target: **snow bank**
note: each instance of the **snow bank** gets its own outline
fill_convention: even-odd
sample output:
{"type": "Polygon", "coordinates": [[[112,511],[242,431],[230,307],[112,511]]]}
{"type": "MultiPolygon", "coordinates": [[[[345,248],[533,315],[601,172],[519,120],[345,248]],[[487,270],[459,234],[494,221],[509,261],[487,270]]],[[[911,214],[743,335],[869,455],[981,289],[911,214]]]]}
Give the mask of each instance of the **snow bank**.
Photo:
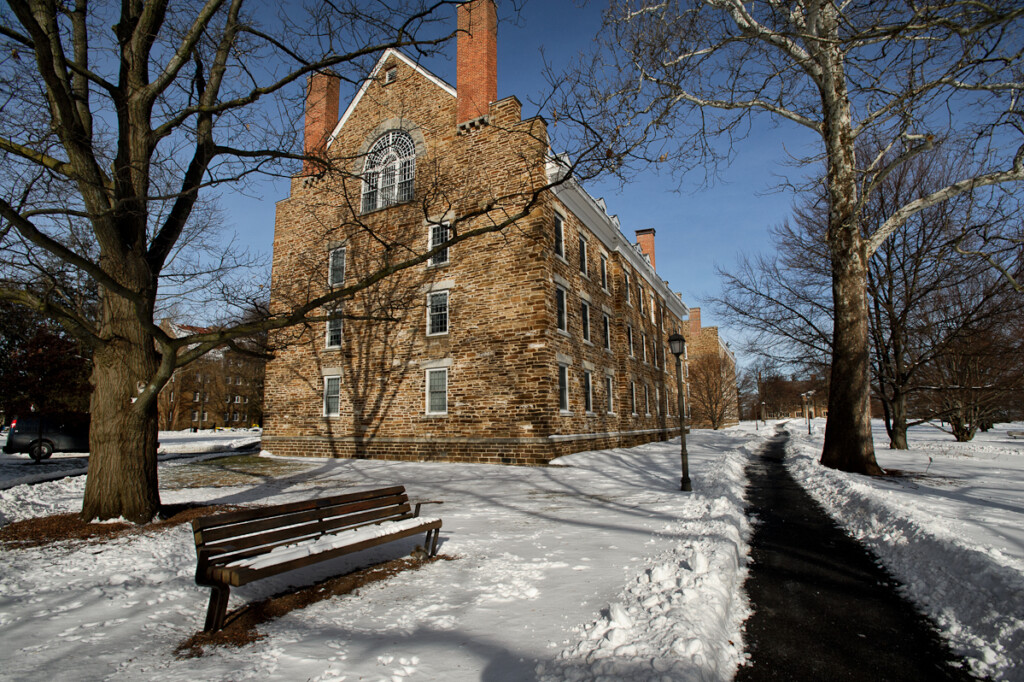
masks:
{"type": "MultiPolygon", "coordinates": [[[[956,460],[947,458],[933,467],[937,455],[924,440],[925,452],[911,453],[889,453],[884,439],[876,440],[876,453],[882,467],[892,467],[888,460],[896,457],[901,469],[914,473],[940,470],[941,477],[912,479],[902,483],[897,479],[875,479],[831,470],[819,465],[821,438],[808,439],[795,428],[786,461],[792,474],[852,536],[864,543],[903,585],[904,593],[935,621],[956,652],[965,658],[974,673],[995,680],[1024,680],[1024,573],[1020,559],[988,543],[999,537],[997,528],[986,527],[986,514],[976,511],[990,505],[993,513],[1013,511],[983,492],[976,496],[962,487],[964,478],[969,479],[971,489],[985,492],[999,475],[1019,492],[1024,486],[1024,457],[1007,456],[1000,461],[997,469],[986,468],[984,462],[960,455],[956,460]]],[[[968,454],[993,447],[978,443],[959,450],[968,454]]],[[[1024,521],[1024,509],[1018,503],[1015,510],[1018,529],[1024,521]]]]}

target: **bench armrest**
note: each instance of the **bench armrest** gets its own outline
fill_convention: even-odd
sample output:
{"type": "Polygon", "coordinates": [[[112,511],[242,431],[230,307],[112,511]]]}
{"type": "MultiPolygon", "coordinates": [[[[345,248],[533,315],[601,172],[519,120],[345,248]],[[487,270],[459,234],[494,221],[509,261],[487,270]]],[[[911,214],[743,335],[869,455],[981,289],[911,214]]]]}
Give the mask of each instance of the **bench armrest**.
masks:
{"type": "Polygon", "coordinates": [[[420,517],[420,509],[422,505],[431,504],[443,504],[443,501],[433,500],[435,501],[425,501],[416,503],[414,509],[414,517],[420,517]]]}

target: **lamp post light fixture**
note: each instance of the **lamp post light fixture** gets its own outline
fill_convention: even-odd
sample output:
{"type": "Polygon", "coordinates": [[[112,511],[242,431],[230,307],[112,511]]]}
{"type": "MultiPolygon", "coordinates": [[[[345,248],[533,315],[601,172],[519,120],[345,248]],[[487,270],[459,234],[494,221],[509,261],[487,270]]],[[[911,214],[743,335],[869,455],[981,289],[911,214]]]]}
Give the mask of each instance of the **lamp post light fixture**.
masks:
{"type": "Polygon", "coordinates": [[[682,357],[685,353],[685,339],[681,334],[675,333],[670,335],[668,341],[671,352],[676,356],[677,375],[678,409],[679,414],[681,470],[680,491],[692,491],[688,470],[688,456],[686,444],[685,415],[685,409],[682,379],[682,357]]]}
{"type": "Polygon", "coordinates": [[[762,422],[766,425],[765,413],[765,409],[766,403],[762,401],[761,404],[761,416],[762,422]]]}
{"type": "Polygon", "coordinates": [[[802,395],[806,396],[805,397],[805,410],[807,419],[808,435],[811,435],[810,408],[811,404],[811,398],[814,394],[815,390],[811,390],[802,395]]]}

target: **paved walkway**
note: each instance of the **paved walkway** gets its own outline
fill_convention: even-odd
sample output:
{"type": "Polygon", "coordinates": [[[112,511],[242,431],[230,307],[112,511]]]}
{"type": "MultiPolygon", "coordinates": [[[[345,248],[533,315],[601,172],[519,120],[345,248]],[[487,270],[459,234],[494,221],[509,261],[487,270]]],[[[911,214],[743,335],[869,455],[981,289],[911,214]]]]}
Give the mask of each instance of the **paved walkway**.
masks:
{"type": "Polygon", "coordinates": [[[736,681],[799,680],[928,681],[973,679],[940,639],[931,623],[895,592],[895,580],[877,565],[873,556],[843,532],[790,475],[782,462],[788,435],[783,433],[769,441],[761,455],[748,466],[750,514],[757,523],[752,541],[752,568],[745,586],[754,612],[746,625],[747,647],[753,663],[740,669],[736,681]]]}

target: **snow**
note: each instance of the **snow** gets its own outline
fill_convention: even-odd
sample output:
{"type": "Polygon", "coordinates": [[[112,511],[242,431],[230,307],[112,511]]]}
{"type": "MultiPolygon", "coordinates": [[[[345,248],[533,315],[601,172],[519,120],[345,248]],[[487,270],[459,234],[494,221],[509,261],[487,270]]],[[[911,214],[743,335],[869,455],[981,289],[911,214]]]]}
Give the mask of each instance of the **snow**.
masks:
{"type": "MultiPolygon", "coordinates": [[[[0,634],[7,653],[0,679],[21,680],[543,680],[729,680],[746,658],[741,627],[750,610],[744,591],[751,527],[744,515],[744,467],[773,429],[772,423],[755,432],[750,424],[718,432],[696,430],[687,438],[694,493],[680,493],[678,441],[574,454],[543,468],[353,460],[258,458],[285,473],[202,481],[203,468],[188,458],[160,462],[165,503],[275,504],[403,483],[414,501],[443,500],[440,553],[453,557],[287,614],[262,626],[263,639],[241,648],[213,647],[201,658],[177,659],[173,648],[201,628],[210,591],[194,584],[195,551],[188,525],[92,545],[68,544],[0,552],[0,634]]],[[[863,540],[904,584],[907,595],[931,615],[974,672],[999,680],[1024,680],[1024,440],[1012,440],[1003,425],[965,445],[931,427],[914,428],[909,452],[890,452],[881,424],[876,422],[876,452],[881,466],[910,472],[909,477],[874,479],[827,470],[818,465],[824,422],[816,421],[810,437],[803,422],[791,421],[790,470],[852,534],[863,540]]],[[[26,486],[0,465],[0,519],[5,521],[79,510],[85,479],[77,476],[26,486]]],[[[230,608],[320,578],[409,553],[423,538],[418,536],[233,590],[230,608]]],[[[180,453],[221,449],[244,434],[160,434],[163,445],[180,453]]]]}
{"type": "MultiPolygon", "coordinates": [[[[210,591],[194,584],[195,551],[189,526],[93,545],[65,545],[0,552],[0,634],[8,654],[0,678],[24,680],[195,680],[301,679],[318,680],[464,680],[595,679],[611,673],[618,679],[730,679],[743,658],[741,624],[748,611],[741,591],[749,531],[743,512],[744,463],[758,441],[740,428],[723,432],[695,431],[688,440],[694,493],[680,493],[678,441],[571,455],[546,468],[359,460],[287,460],[290,475],[237,486],[165,488],[164,502],[281,503],[364,488],[404,483],[413,500],[443,500],[440,552],[453,557],[291,613],[262,627],[264,639],[239,649],[219,646],[200,659],[176,659],[173,647],[201,628],[210,591]]],[[[79,477],[0,490],[0,513],[8,520],[78,509],[85,480],[79,477]]],[[[279,591],[290,582],[304,582],[410,552],[423,538],[416,536],[322,565],[263,580],[232,591],[231,608],[279,591]]],[[[179,460],[161,463],[161,475],[172,481],[175,468],[195,465],[179,460]]]]}
{"type": "Polygon", "coordinates": [[[905,471],[905,478],[874,478],[838,472],[818,465],[825,422],[816,420],[815,434],[809,437],[804,426],[791,422],[792,446],[787,461],[791,472],[853,536],[862,541],[903,584],[904,593],[926,613],[931,616],[957,653],[965,657],[974,673],[995,680],[1024,680],[1024,441],[1011,439],[1006,431],[1021,431],[1023,424],[1002,424],[966,443],[959,443],[931,424],[912,428],[907,438],[911,447],[908,451],[888,450],[888,439],[880,420],[873,423],[877,462],[884,468],[905,471]]]}

